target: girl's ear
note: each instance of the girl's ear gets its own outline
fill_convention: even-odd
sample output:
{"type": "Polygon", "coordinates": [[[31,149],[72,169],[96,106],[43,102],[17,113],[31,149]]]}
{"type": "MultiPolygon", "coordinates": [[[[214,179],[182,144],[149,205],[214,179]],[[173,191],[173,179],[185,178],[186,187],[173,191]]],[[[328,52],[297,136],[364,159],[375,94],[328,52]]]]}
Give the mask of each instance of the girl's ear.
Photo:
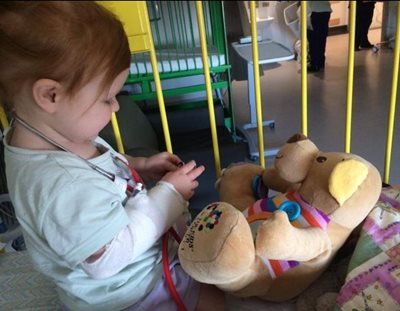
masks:
{"type": "Polygon", "coordinates": [[[39,79],[33,84],[32,89],[32,95],[35,102],[40,108],[49,113],[53,113],[56,111],[59,102],[61,98],[61,92],[62,88],[60,83],[56,81],[49,79],[39,79]]]}

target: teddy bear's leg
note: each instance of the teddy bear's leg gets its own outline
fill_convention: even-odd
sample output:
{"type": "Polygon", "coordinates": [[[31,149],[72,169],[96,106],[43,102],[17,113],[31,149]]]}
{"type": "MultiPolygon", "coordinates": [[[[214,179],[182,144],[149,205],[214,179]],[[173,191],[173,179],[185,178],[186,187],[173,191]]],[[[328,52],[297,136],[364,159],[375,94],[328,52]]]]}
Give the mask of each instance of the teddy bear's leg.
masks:
{"type": "Polygon", "coordinates": [[[332,247],[328,232],[317,227],[299,228],[294,227],[290,222],[286,213],[278,210],[274,213],[272,218],[267,220],[258,228],[256,240],[256,245],[257,253],[260,257],[278,260],[288,260],[307,261],[315,258],[325,252],[325,257],[331,253],[332,247]]]}
{"type": "Polygon", "coordinates": [[[215,284],[228,284],[231,282],[236,282],[247,273],[255,261],[255,252],[254,243],[250,228],[243,214],[231,205],[223,202],[218,202],[209,205],[199,213],[190,226],[185,235],[179,247],[179,256],[183,269],[196,280],[204,283],[215,284]]]}
{"type": "Polygon", "coordinates": [[[229,292],[235,296],[242,297],[250,297],[257,296],[262,297],[267,293],[273,282],[270,272],[262,259],[258,256],[256,256],[255,262],[241,278],[234,282],[230,282],[225,284],[216,284],[219,288],[226,292],[229,292]]]}

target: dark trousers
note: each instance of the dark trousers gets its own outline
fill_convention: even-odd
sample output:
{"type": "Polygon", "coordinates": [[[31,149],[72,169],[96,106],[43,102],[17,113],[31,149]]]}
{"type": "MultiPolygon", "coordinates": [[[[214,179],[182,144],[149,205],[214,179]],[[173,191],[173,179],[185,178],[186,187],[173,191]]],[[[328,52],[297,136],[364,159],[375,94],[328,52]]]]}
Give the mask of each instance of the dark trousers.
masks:
{"type": "Polygon", "coordinates": [[[375,2],[373,1],[357,1],[356,8],[356,19],[355,42],[355,48],[362,46],[368,46],[370,43],[368,39],[368,34],[369,28],[372,22],[374,12],[375,2]]]}
{"type": "Polygon", "coordinates": [[[309,45],[310,65],[321,68],[325,66],[325,55],[326,43],[328,34],[329,26],[330,12],[312,12],[311,17],[311,23],[313,30],[308,30],[307,34],[309,45]]]}

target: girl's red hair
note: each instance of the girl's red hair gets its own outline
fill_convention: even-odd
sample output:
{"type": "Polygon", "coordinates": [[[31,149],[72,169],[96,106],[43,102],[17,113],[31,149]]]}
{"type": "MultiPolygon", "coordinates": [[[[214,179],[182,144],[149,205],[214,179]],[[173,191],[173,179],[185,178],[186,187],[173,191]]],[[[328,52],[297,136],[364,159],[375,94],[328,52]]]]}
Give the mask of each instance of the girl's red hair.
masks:
{"type": "Polygon", "coordinates": [[[0,1],[0,100],[12,106],[15,95],[26,85],[30,86],[39,79],[44,78],[56,80],[64,85],[68,93],[72,95],[97,75],[105,73],[103,84],[106,88],[118,74],[129,67],[130,61],[130,53],[128,41],[121,22],[109,11],[92,1],[0,1]]]}

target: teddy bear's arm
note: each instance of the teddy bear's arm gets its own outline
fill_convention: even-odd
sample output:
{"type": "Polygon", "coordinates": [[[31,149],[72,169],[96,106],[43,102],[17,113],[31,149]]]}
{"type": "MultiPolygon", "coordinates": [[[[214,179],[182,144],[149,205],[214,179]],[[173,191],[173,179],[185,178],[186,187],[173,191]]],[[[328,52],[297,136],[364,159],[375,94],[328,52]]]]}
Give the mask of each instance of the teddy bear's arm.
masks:
{"type": "Polygon", "coordinates": [[[300,228],[294,227],[289,221],[287,214],[282,211],[276,211],[271,219],[266,220],[258,229],[256,240],[256,252],[259,256],[270,259],[281,260],[286,260],[307,261],[315,258],[326,251],[330,251],[332,246],[331,241],[326,231],[316,227],[300,228]]]}

